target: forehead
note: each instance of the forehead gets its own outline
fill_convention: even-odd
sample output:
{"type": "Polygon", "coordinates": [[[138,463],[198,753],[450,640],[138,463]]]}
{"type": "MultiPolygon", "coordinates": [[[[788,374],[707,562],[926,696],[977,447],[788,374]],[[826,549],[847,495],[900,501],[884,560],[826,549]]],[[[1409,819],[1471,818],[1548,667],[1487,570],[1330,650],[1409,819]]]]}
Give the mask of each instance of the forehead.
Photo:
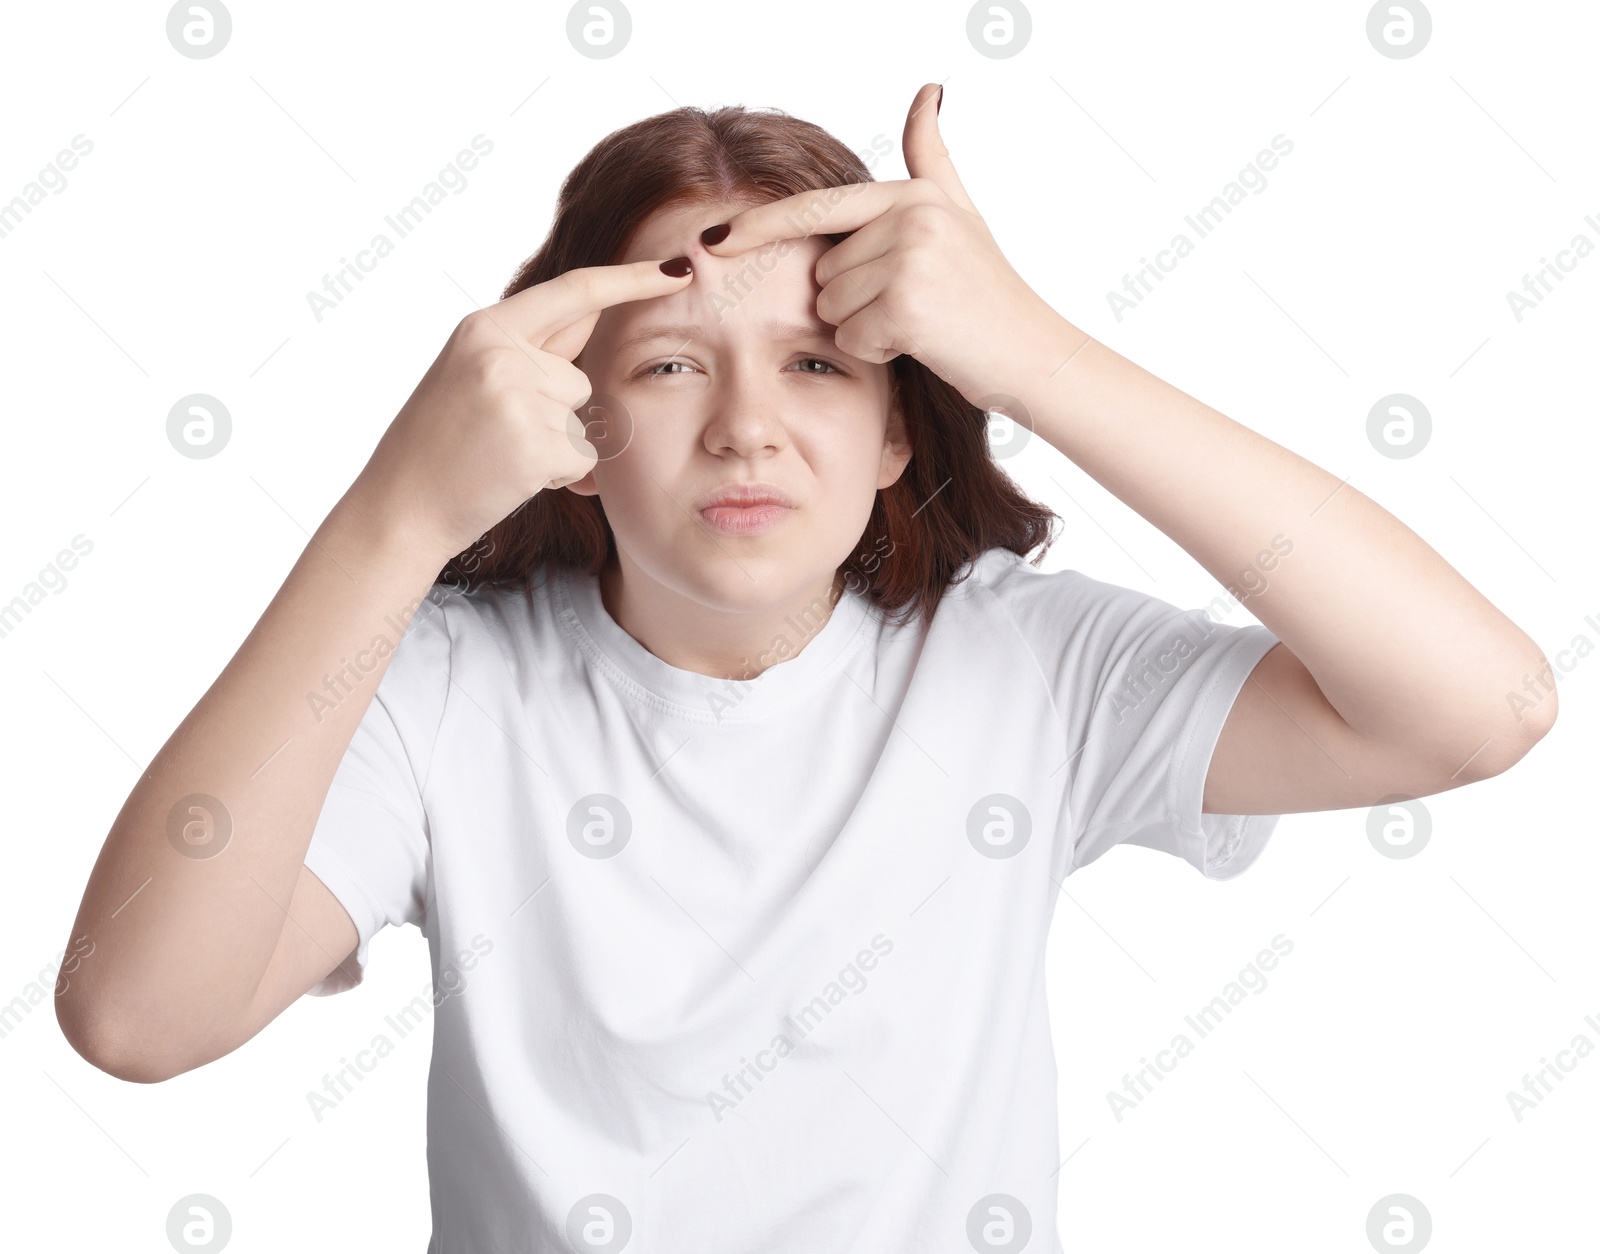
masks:
{"type": "Polygon", "coordinates": [[[699,243],[700,232],[751,206],[749,200],[673,207],[656,211],[643,222],[618,263],[687,256],[694,268],[693,280],[681,291],[662,297],[618,304],[603,311],[593,339],[630,352],[647,352],[662,335],[681,341],[691,328],[699,328],[693,338],[723,339],[750,336],[789,339],[801,334],[831,339],[832,329],[816,315],[815,261],[832,246],[825,237],[796,238],[728,256],[713,256],[699,243]],[[661,332],[644,339],[644,331],[661,332]]]}

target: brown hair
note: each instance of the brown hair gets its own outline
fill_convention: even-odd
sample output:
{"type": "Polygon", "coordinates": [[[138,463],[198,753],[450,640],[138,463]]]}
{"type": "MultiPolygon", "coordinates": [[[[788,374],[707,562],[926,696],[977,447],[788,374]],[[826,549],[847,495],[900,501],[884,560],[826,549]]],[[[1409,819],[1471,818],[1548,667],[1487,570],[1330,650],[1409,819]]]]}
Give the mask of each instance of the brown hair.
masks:
{"type": "MultiPolygon", "coordinates": [[[[576,165],[563,182],[551,231],[542,246],[520,266],[502,299],[578,267],[614,264],[648,216],[663,207],[739,201],[762,203],[809,191],[873,180],[859,156],[820,127],[778,111],[729,106],[710,111],[686,106],[633,123],[604,138],[576,165]]],[[[1042,544],[1035,566],[1053,541],[1055,513],[1021,493],[990,454],[986,414],[915,358],[903,353],[892,361],[892,385],[914,453],[896,483],[878,491],[858,552],[839,569],[887,615],[931,615],[961,566],[990,548],[1002,547],[1024,556],[1042,544]]],[[[438,580],[464,590],[485,583],[524,584],[540,566],[551,563],[598,574],[616,544],[599,496],[543,490],[443,568],[438,580]]],[[[848,234],[826,235],[835,244],[848,234]]]]}

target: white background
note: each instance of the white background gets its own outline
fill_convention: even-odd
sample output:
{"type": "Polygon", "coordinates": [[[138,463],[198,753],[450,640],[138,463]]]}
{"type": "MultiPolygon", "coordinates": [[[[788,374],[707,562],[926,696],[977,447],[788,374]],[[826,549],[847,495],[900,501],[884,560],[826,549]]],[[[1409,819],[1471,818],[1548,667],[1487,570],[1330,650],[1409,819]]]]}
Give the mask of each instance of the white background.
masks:
{"type": "MultiPolygon", "coordinates": [[[[458,319],[497,294],[547,230],[559,179],[605,133],[678,104],[774,106],[822,125],[858,151],[887,136],[879,177],[901,178],[900,130],[919,83],[946,83],[941,127],[959,172],[1013,265],[1062,314],[1138,363],[1360,488],[1413,528],[1555,657],[1581,634],[1600,643],[1593,493],[1600,257],[1588,258],[1518,323],[1505,295],[1600,215],[1595,5],[1432,3],[1432,41],[1412,59],[1382,57],[1367,40],[1367,3],[1036,4],[1030,45],[1004,61],[973,50],[963,3],[633,4],[630,46],[606,61],[576,53],[559,4],[333,5],[236,2],[231,43],[206,61],[173,51],[161,4],[9,5],[0,45],[0,202],[11,199],[80,132],[94,149],[0,244],[5,411],[0,602],[11,599],[80,532],[94,549],[0,646],[8,825],[0,941],[0,1005],[53,972],[101,841],[139,773],[226,663],[458,319]],[[1105,297],[1280,132],[1294,152],[1138,309],[1117,321],[1105,297]],[[495,147],[451,198],[319,324],[305,298],[479,132],[495,147]],[[1433,414],[1433,438],[1415,458],[1382,457],[1365,436],[1368,408],[1394,391],[1418,396],[1433,414]],[[235,426],[222,455],[190,461],[166,442],[167,409],[194,391],[221,398],[235,426]]],[[[1365,810],[1285,817],[1260,861],[1225,885],[1153,850],[1121,849],[1067,881],[1050,941],[1051,1003],[1060,1074],[1062,1238],[1067,1250],[1365,1251],[1367,1212],[1385,1194],[1410,1193],[1430,1210],[1436,1251],[1564,1248],[1591,1224],[1600,1061],[1585,1059],[1519,1123],[1505,1096],[1600,1016],[1595,944],[1596,822],[1581,792],[1593,781],[1598,657],[1562,677],[1557,729],[1509,774],[1426,800],[1433,837],[1414,858],[1386,858],[1368,841],[1365,810]],[[1137,1109],[1116,1120],[1106,1098],[1280,932],[1294,951],[1137,1109]]],[[[140,1087],[97,1072],[65,1045],[46,1002],[0,1038],[4,1247],[166,1251],[166,1212],[188,1192],[216,1195],[234,1216],[233,1251],[424,1249],[429,1226],[424,1151],[426,1033],[410,1037],[319,1123],[305,1099],[430,980],[425,940],[411,928],[379,935],[361,989],[300,1003],[234,1054],[164,1084],[140,1087]]],[[[1070,567],[1192,607],[1210,603],[1219,586],[1172,542],[1038,440],[1007,468],[1066,522],[1045,567],[1070,567]]],[[[1373,587],[1379,606],[1408,589],[1373,587]]]]}

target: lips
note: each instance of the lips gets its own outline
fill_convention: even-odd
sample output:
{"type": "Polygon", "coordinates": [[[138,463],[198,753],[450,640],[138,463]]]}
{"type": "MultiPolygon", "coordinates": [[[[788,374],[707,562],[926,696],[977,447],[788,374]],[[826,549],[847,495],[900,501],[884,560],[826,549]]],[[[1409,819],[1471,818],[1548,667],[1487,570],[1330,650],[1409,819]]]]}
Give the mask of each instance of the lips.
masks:
{"type": "Polygon", "coordinates": [[[727,536],[752,536],[771,530],[793,514],[795,507],[792,498],[772,484],[759,483],[723,484],[703,498],[698,506],[698,515],[713,529],[727,536]]]}
{"type": "Polygon", "coordinates": [[[719,507],[744,508],[766,505],[794,508],[795,503],[792,498],[774,485],[762,482],[725,484],[700,499],[696,507],[699,512],[719,507]]]}

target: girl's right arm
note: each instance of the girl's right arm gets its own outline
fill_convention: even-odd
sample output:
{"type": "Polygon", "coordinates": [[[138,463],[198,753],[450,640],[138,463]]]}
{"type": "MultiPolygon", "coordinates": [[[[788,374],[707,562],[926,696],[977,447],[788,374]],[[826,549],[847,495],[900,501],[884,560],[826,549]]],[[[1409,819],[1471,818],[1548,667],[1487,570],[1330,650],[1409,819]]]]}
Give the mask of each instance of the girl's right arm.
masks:
{"type": "Polygon", "coordinates": [[[81,957],[57,985],[57,1018],[71,1045],[94,1065],[123,1079],[148,1082],[171,1077],[232,1051],[351,954],[357,942],[355,925],[327,888],[302,863],[335,772],[393,655],[392,650],[318,721],[309,696],[328,697],[323,682],[381,633],[427,593],[443,562],[433,552],[362,508],[353,488],[325,520],[254,628],[214,683],[167,741],[116,816],[88,882],[68,948],[81,957]]]}
{"type": "Polygon", "coordinates": [[[116,817],[87,883],[55,998],[58,1022],[73,1048],[101,1070],[140,1083],[169,1078],[231,1052],[352,954],[359,940],[354,923],[332,894],[303,864],[333,777],[389,664],[393,649],[317,718],[311,696],[328,697],[325,680],[421,601],[444,564],[540,490],[583,478],[598,455],[574,427],[573,411],[591,396],[589,380],[573,363],[604,307],[682,291],[687,277],[667,275],[654,261],[573,270],[465,317],[389,428],[360,475],[324,521],[260,619],[220,675],[160,750],[116,817]]]}

